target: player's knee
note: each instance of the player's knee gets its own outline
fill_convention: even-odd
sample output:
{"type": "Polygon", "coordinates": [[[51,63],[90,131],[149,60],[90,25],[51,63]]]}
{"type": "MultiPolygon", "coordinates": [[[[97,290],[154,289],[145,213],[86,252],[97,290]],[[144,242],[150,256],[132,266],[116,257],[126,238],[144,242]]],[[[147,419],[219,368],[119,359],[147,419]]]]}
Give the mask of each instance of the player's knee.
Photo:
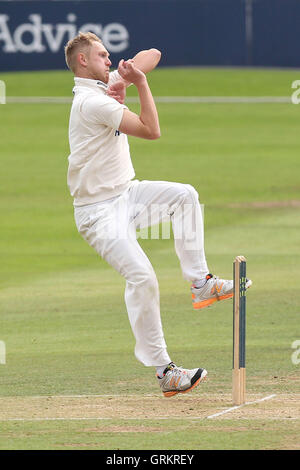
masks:
{"type": "Polygon", "coordinates": [[[156,275],[152,267],[153,266],[138,266],[130,273],[128,273],[127,277],[127,281],[130,283],[137,285],[142,285],[147,286],[148,289],[156,289],[158,285],[158,281],[157,280],[156,275]]]}
{"type": "Polygon", "coordinates": [[[142,283],[146,285],[148,289],[153,290],[154,290],[157,288],[158,284],[157,278],[153,269],[149,268],[151,269],[145,270],[145,271],[142,276],[142,283]]]}
{"type": "Polygon", "coordinates": [[[194,201],[198,201],[198,193],[194,187],[192,185],[188,184],[184,184],[183,186],[184,186],[186,194],[186,199],[192,199],[194,201]]]}
{"type": "Polygon", "coordinates": [[[156,276],[154,272],[152,273],[149,272],[146,278],[145,279],[145,285],[148,291],[149,292],[153,294],[151,295],[155,295],[158,290],[158,282],[156,276]]]}

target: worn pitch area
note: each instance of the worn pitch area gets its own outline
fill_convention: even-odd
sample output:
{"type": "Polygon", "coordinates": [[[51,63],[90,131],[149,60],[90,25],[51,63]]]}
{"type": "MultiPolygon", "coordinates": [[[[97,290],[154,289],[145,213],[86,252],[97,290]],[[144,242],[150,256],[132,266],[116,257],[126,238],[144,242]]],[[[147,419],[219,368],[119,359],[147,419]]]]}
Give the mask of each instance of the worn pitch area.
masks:
{"type": "Polygon", "coordinates": [[[206,395],[196,396],[192,394],[188,396],[178,396],[167,399],[161,396],[151,395],[142,396],[138,395],[122,396],[105,395],[73,396],[8,397],[0,398],[0,421],[17,420],[71,420],[78,419],[82,420],[97,419],[134,419],[138,420],[153,419],[206,419],[218,413],[227,412],[216,416],[217,419],[235,418],[260,419],[300,419],[300,394],[277,394],[266,400],[261,400],[265,397],[261,395],[248,395],[246,404],[239,407],[232,407],[231,395],[206,395]]]}

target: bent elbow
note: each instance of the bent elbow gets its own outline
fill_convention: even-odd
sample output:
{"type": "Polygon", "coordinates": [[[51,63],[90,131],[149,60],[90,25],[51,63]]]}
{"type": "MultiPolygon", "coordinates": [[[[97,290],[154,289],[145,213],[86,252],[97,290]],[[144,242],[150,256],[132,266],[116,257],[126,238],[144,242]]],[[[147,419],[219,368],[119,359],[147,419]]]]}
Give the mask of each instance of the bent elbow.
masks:
{"type": "Polygon", "coordinates": [[[161,55],[162,55],[160,50],[159,50],[155,48],[152,49],[152,50],[159,60],[161,59],[161,55]]]}
{"type": "Polygon", "coordinates": [[[152,132],[149,137],[150,140],[156,140],[160,138],[161,136],[160,130],[154,132],[152,132]]]}

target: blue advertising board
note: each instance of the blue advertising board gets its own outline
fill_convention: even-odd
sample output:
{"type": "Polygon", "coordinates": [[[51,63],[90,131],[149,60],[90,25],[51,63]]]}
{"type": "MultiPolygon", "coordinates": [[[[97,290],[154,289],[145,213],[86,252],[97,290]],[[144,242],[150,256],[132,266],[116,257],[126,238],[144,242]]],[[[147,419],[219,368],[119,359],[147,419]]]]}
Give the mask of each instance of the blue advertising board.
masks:
{"type": "Polygon", "coordinates": [[[295,67],[300,66],[300,56],[296,50],[299,36],[298,19],[300,15],[300,0],[126,0],[98,1],[0,1],[0,71],[62,69],[66,68],[64,57],[64,46],[68,40],[76,35],[78,31],[92,31],[100,37],[109,51],[114,66],[122,58],[132,57],[138,50],[155,47],[162,51],[161,66],[207,65],[228,66],[258,65],[286,66],[295,67]]]}
{"type": "Polygon", "coordinates": [[[300,56],[299,52],[300,32],[300,0],[253,0],[253,57],[254,65],[261,66],[300,67],[300,56]]]}

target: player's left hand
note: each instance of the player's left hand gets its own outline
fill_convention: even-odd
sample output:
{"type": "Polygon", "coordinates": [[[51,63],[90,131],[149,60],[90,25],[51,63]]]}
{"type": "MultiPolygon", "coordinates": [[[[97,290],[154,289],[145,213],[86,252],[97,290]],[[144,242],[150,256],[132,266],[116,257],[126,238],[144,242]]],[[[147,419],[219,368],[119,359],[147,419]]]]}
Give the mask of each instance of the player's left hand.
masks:
{"type": "Polygon", "coordinates": [[[111,85],[107,90],[107,95],[113,98],[119,102],[120,104],[124,104],[126,96],[126,86],[124,82],[120,80],[120,81],[117,82],[111,85]]]}

